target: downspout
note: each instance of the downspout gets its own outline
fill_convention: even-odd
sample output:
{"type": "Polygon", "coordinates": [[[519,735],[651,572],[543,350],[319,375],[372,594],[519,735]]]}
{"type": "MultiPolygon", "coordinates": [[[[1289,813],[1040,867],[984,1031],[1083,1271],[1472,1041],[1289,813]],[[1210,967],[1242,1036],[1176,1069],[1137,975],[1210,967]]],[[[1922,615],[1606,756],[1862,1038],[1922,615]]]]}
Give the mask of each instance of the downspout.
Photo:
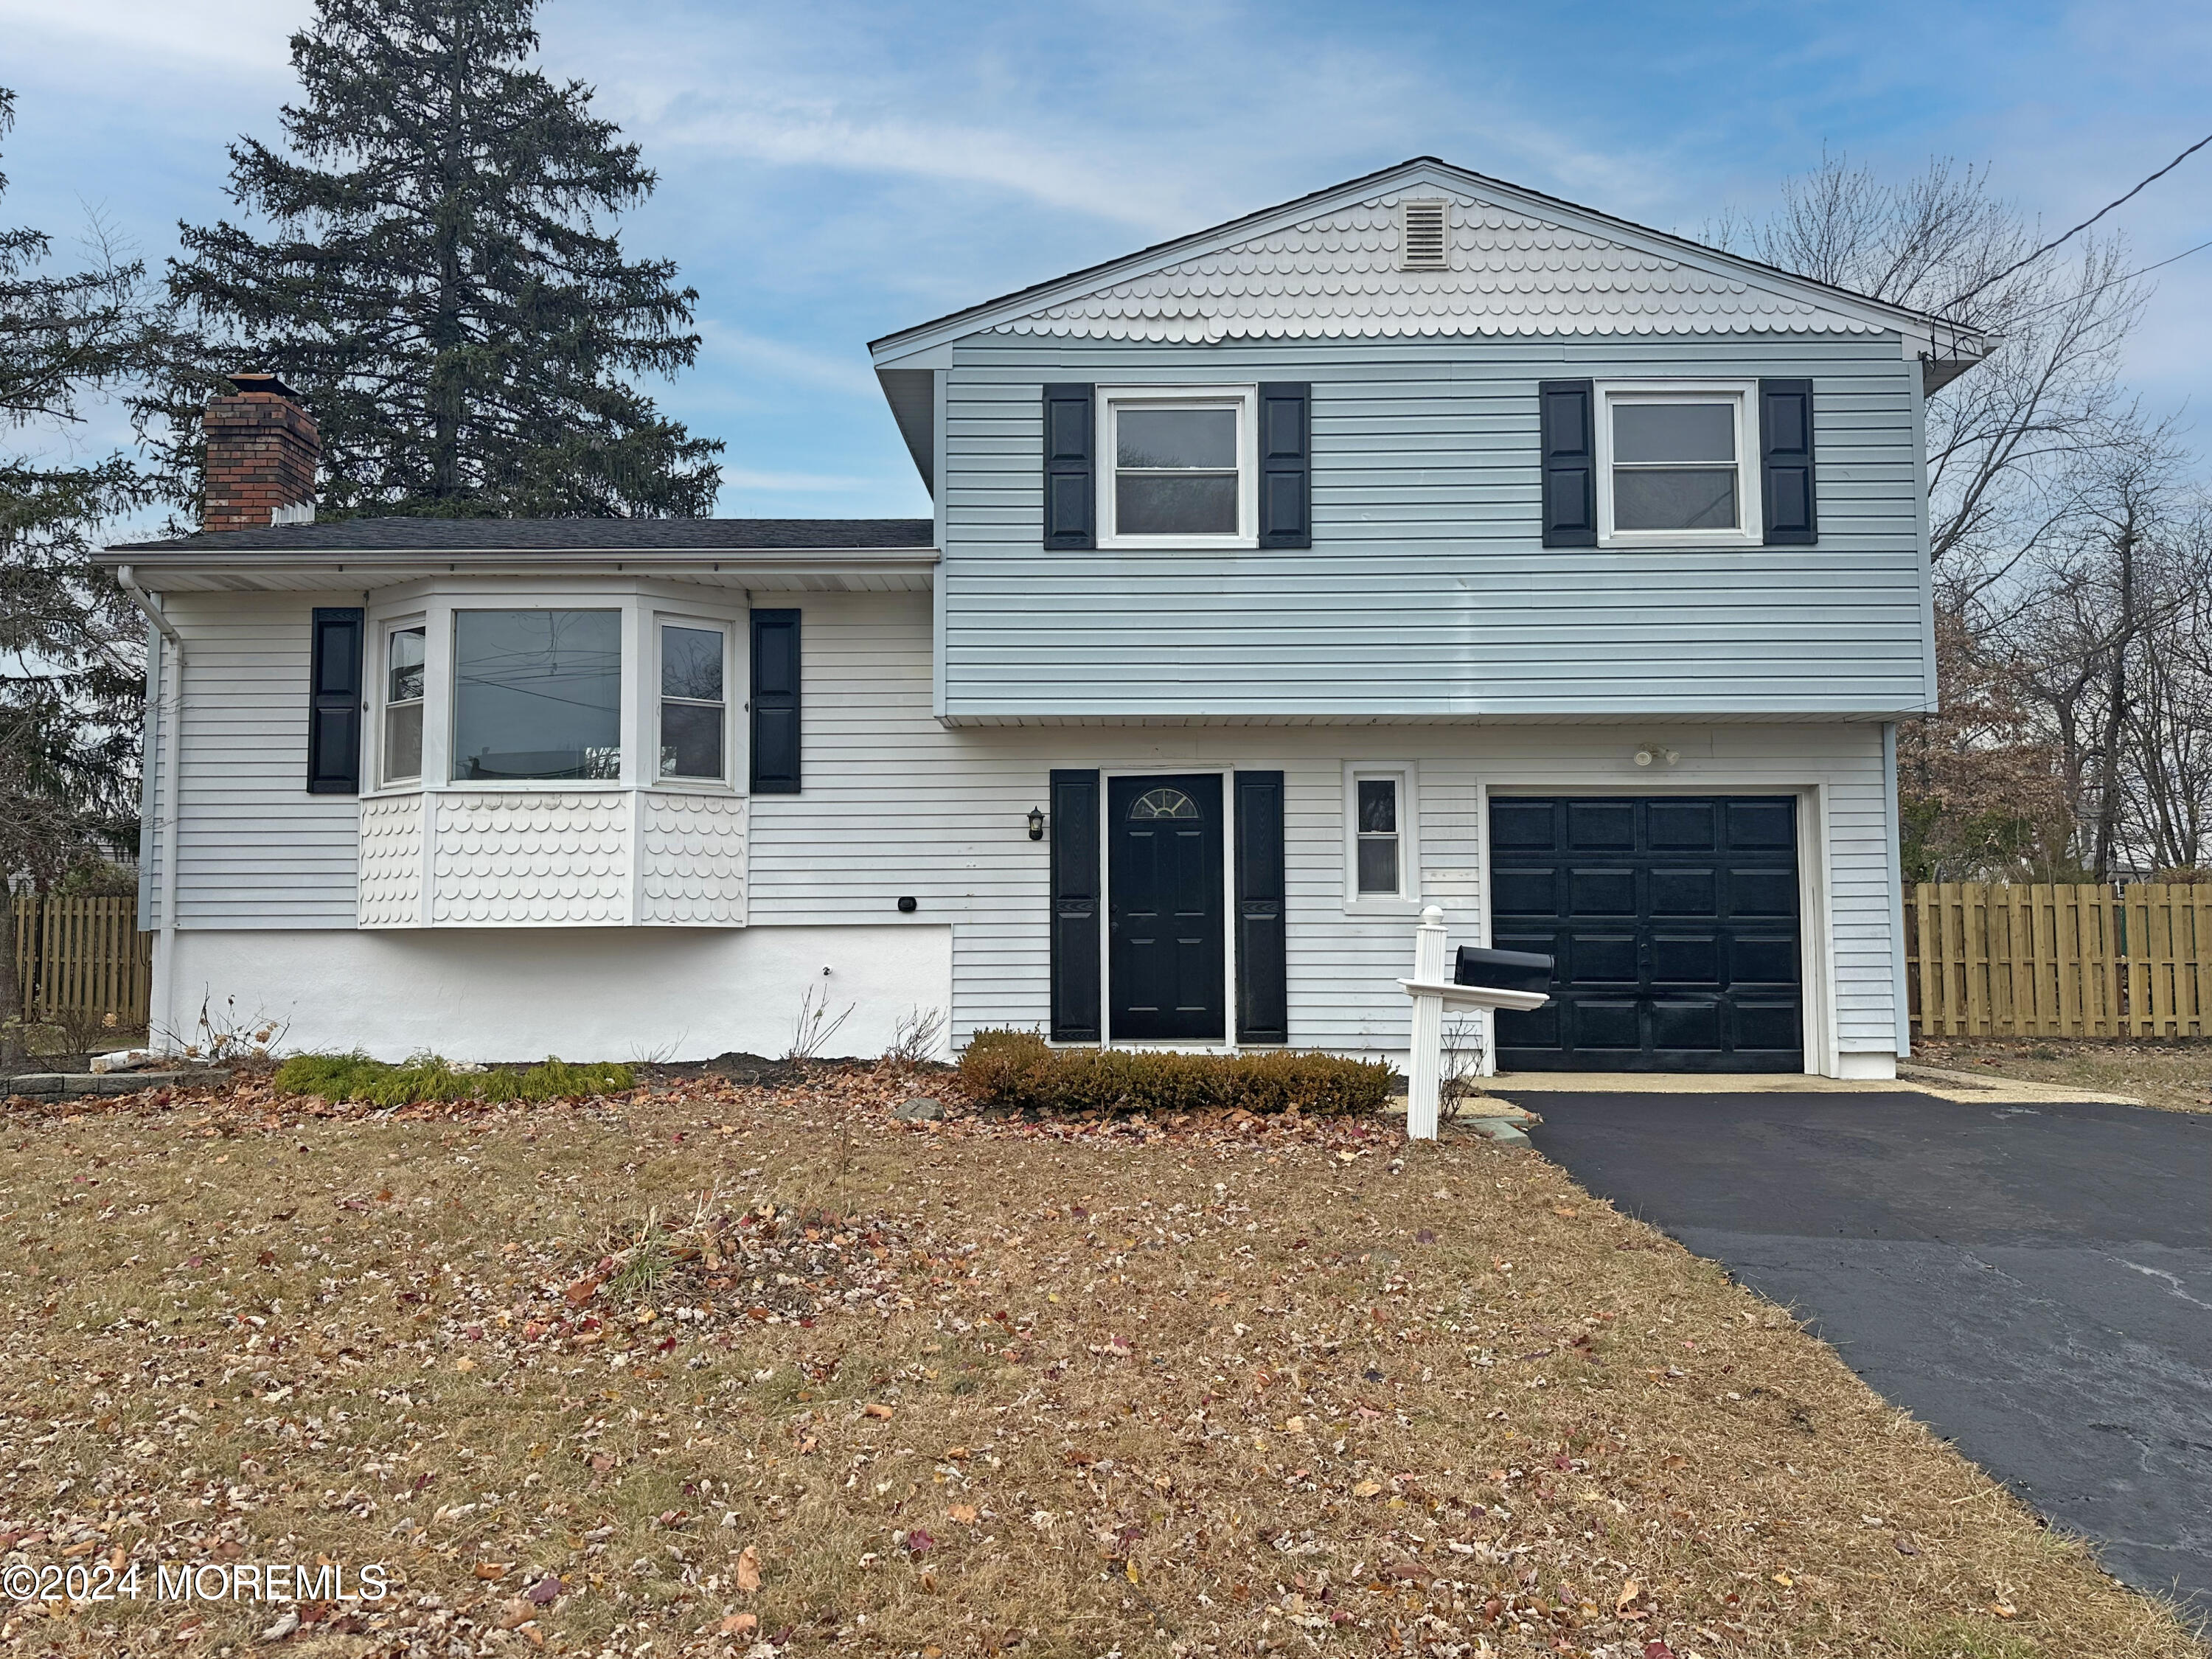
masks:
{"type": "Polygon", "coordinates": [[[149,1028],[154,1025],[154,1011],[167,1023],[166,1028],[149,1029],[149,1047],[175,1042],[173,994],[177,921],[179,823],[181,814],[181,696],[186,658],[181,635],[148,592],[136,580],[133,568],[125,564],[116,570],[118,586],[147,617],[167,647],[159,661],[157,741],[161,748],[157,758],[166,770],[167,787],[162,793],[161,915],[159,940],[150,998],[149,1028]]]}
{"type": "Polygon", "coordinates": [[[1897,721],[1885,721],[1881,727],[1886,827],[1889,843],[1886,858],[1890,917],[1895,1052],[1901,1060],[1911,1054],[1911,1026],[1909,965],[1905,930],[1905,908],[1901,865],[1901,815],[1897,721]]]}

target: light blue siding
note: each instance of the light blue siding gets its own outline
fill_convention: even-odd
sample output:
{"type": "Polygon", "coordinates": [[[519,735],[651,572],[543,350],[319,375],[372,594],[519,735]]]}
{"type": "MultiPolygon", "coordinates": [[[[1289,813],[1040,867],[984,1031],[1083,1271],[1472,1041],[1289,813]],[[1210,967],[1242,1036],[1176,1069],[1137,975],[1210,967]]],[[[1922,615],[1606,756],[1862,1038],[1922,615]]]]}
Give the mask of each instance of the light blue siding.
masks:
{"type": "Polygon", "coordinates": [[[984,335],[959,344],[946,379],[943,445],[942,712],[954,721],[1182,716],[1424,720],[1487,716],[1615,718],[1645,714],[1880,718],[1929,706],[1928,585],[1921,526],[1916,365],[1894,336],[1662,339],[1297,341],[1204,347],[984,335]],[[1814,379],[1820,539],[1817,547],[1706,550],[1544,550],[1540,544],[1535,382],[1543,378],[1752,378],[1805,375],[1814,379]],[[1314,545],[1310,550],[1047,553],[1041,547],[1039,386],[1044,382],[1218,383],[1313,381],[1314,545]]]}

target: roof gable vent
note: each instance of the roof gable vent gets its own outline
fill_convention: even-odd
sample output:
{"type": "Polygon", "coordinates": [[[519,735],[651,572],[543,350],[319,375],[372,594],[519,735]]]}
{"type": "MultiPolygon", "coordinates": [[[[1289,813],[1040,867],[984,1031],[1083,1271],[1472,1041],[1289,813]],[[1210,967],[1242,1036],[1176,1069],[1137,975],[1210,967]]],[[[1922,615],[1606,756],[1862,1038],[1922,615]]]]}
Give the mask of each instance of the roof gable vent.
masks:
{"type": "Polygon", "coordinates": [[[1444,269],[1448,266],[1447,202],[1441,199],[1403,199],[1400,204],[1400,269],[1411,270],[1444,269]]]}

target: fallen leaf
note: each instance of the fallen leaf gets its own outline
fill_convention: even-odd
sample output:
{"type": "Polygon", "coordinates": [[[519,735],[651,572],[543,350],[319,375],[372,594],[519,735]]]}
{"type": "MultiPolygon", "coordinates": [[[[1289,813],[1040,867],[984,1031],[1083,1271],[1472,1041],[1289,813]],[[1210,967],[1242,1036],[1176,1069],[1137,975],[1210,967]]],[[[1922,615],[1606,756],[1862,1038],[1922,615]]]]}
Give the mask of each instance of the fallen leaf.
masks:
{"type": "Polygon", "coordinates": [[[1557,1216],[1571,1218],[1578,1215],[1578,1211],[1575,1206],[1554,1206],[1551,1212],[1557,1216]]]}
{"type": "Polygon", "coordinates": [[[757,1627],[757,1616],[751,1613],[734,1613],[721,1620],[718,1626],[718,1633],[726,1636],[750,1632],[757,1627]]]}
{"type": "Polygon", "coordinates": [[[1786,1588],[1794,1586],[1795,1581],[1788,1573],[1778,1572],[1771,1575],[1772,1581],[1786,1588]]]}
{"type": "Polygon", "coordinates": [[[956,1504],[948,1507],[947,1516],[956,1523],[969,1525],[975,1524],[978,1519],[979,1511],[975,1505],[956,1504]]]}
{"type": "Polygon", "coordinates": [[[1625,1582],[1616,1599],[1616,1613],[1625,1613],[1639,1600],[1641,1594],[1641,1585],[1638,1580],[1632,1577],[1625,1582]]]}
{"type": "Polygon", "coordinates": [[[906,1536],[905,1547],[910,1555],[918,1557],[927,1553],[935,1547],[935,1540],[933,1535],[923,1530],[915,1529],[908,1531],[906,1536]]]}
{"type": "Polygon", "coordinates": [[[735,1570],[735,1583],[741,1592],[750,1594],[758,1590],[763,1582],[757,1548],[748,1544],[741,1552],[737,1560],[735,1570]]]}
{"type": "Polygon", "coordinates": [[[1351,1489],[1353,1496],[1358,1498],[1370,1498],[1379,1494],[1382,1489],[1380,1483],[1370,1480],[1360,1481],[1351,1489]]]}
{"type": "Polygon", "coordinates": [[[1674,1650],[1664,1642],[1656,1638],[1646,1642],[1643,1652],[1643,1659],[1677,1659],[1674,1650]]]}
{"type": "Polygon", "coordinates": [[[589,1302],[599,1289],[601,1281],[596,1278],[588,1278],[571,1283],[564,1292],[564,1299],[571,1305],[580,1307],[589,1302]]]}
{"type": "Polygon", "coordinates": [[[864,1407],[864,1415],[870,1418],[885,1420],[890,1419],[894,1414],[894,1408],[888,1405],[878,1403],[871,1403],[864,1407]]]}
{"type": "Polygon", "coordinates": [[[495,1580],[503,1577],[511,1566],[512,1563],[478,1562],[474,1570],[477,1578],[486,1580],[495,1580]]]}
{"type": "Polygon", "coordinates": [[[556,1599],[561,1592],[562,1585],[557,1575],[550,1574],[526,1592],[526,1599],[534,1605],[542,1606],[549,1604],[556,1599]]]}
{"type": "Polygon", "coordinates": [[[261,1632],[260,1639],[267,1644],[286,1640],[300,1628],[301,1620],[298,1609],[289,1609],[270,1626],[261,1632]]]}

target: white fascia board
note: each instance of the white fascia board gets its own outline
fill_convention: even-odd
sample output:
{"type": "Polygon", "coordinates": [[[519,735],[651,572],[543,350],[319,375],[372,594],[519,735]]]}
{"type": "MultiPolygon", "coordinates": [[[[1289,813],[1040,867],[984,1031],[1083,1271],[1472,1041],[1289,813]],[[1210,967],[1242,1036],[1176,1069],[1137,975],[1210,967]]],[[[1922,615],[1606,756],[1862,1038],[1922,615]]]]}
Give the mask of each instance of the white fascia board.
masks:
{"type": "Polygon", "coordinates": [[[1694,242],[1427,158],[1392,168],[1081,271],[881,338],[869,346],[876,367],[919,367],[922,359],[972,335],[1172,265],[1267,236],[1375,196],[1429,186],[1459,191],[1487,203],[1684,264],[1724,280],[1741,281],[1905,337],[1908,358],[1941,341],[1957,343],[1950,356],[1981,356],[1979,337],[1954,331],[1938,318],[1842,290],[1694,242]]]}

